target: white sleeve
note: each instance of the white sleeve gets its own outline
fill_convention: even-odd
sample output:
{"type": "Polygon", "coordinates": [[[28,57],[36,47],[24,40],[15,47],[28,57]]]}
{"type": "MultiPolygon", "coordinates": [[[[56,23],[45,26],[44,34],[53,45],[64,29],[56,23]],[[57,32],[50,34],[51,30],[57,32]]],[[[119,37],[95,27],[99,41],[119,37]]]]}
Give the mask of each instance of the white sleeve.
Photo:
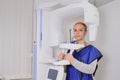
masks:
{"type": "Polygon", "coordinates": [[[97,63],[97,59],[92,62],[93,63],[87,64],[86,64],[75,59],[74,62],[71,63],[76,69],[84,73],[91,74],[93,74],[95,70],[97,63]]]}

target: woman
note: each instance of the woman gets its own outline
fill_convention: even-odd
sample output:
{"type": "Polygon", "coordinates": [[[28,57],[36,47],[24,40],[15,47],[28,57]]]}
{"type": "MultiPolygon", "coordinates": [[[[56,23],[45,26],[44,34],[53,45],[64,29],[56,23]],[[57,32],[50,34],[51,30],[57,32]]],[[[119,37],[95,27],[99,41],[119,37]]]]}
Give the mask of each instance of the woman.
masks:
{"type": "Polygon", "coordinates": [[[102,56],[102,55],[97,48],[96,48],[92,45],[86,42],[84,38],[87,33],[87,28],[86,24],[82,23],[83,22],[78,22],[74,25],[73,29],[74,33],[74,37],[76,40],[71,42],[71,43],[78,44],[84,44],[85,46],[83,49],[79,50],[75,50],[72,55],[70,54],[66,54],[62,53],[57,57],[60,59],[64,59],[68,60],[71,64],[72,65],[68,65],[67,68],[67,73],[66,80],[94,80],[93,77],[93,75],[96,69],[97,63],[100,59],[102,56]]]}

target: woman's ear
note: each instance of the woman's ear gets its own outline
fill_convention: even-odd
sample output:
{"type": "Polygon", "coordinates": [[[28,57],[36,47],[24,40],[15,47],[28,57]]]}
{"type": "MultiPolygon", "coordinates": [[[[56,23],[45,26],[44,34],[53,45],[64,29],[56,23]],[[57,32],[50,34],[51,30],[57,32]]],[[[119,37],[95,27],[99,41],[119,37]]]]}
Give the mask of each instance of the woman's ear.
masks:
{"type": "Polygon", "coordinates": [[[84,36],[88,33],[87,32],[86,30],[84,36]]]}

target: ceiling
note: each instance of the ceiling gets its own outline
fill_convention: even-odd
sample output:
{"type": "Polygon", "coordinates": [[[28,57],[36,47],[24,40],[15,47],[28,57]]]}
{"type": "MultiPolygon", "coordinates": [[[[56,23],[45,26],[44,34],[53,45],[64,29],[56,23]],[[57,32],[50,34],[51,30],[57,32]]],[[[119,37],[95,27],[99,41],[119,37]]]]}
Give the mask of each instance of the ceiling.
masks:
{"type": "MultiPolygon", "coordinates": [[[[93,4],[97,7],[99,7],[108,3],[112,1],[115,1],[113,0],[88,0],[89,2],[93,4]]],[[[72,2],[78,2],[82,0],[38,0],[40,3],[45,2],[49,2],[53,1],[51,2],[57,1],[61,1],[65,3],[66,4],[72,2]]]]}
{"type": "Polygon", "coordinates": [[[89,2],[93,4],[97,7],[99,7],[108,3],[113,1],[115,0],[89,0],[89,2]]]}

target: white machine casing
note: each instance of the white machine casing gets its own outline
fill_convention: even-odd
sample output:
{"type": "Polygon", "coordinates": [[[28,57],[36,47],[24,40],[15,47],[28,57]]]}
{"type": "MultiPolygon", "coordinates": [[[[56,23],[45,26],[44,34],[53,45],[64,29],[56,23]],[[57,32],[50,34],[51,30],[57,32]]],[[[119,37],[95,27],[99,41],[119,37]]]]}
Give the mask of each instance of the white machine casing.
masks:
{"type": "MultiPolygon", "coordinates": [[[[33,54],[36,54],[34,58],[35,62],[34,67],[34,79],[37,80],[48,80],[46,75],[48,74],[48,70],[51,68],[54,69],[58,68],[57,69],[61,70],[62,68],[61,66],[57,66],[52,64],[56,57],[53,56],[58,54],[55,52],[61,43],[65,42],[67,41],[66,37],[68,37],[64,34],[66,30],[67,31],[65,27],[70,24],[70,26],[74,26],[72,25],[79,21],[82,21],[87,24],[88,28],[89,36],[89,41],[95,41],[96,39],[97,34],[97,30],[99,23],[99,13],[96,7],[88,2],[88,0],[78,0],[79,2],[79,4],[76,0],[76,2],[73,1],[69,2],[68,0],[59,0],[61,1],[55,0],[57,1],[49,1],[47,4],[46,2],[41,4],[42,5],[37,5],[40,6],[36,8],[36,23],[37,27],[36,27],[34,32],[36,37],[34,38],[36,38],[34,42],[37,42],[35,43],[36,47],[36,53],[33,54]],[[67,1],[68,3],[69,4],[65,4],[65,2],[63,1],[67,1]],[[55,67],[50,67],[51,65],[55,67]],[[60,5],[62,6],[59,6],[60,5]]],[[[69,46],[62,44],[61,46],[65,45],[64,47],[65,49],[65,47],[69,49],[71,44],[69,44],[69,46]]],[[[57,79],[55,80],[59,80],[61,79],[57,79]]],[[[76,46],[75,48],[77,48],[76,46]]],[[[64,72],[63,73],[64,75],[64,72]]]]}
{"type": "MultiPolygon", "coordinates": [[[[78,50],[79,48],[79,50],[85,47],[84,44],[77,44],[65,43],[61,43],[59,46],[60,49],[64,49],[60,52],[66,54],[67,54],[71,54],[75,51],[73,50],[78,50]],[[71,51],[68,53],[67,52],[69,50],[71,51]]],[[[63,59],[64,60],[57,60],[52,63],[55,65],[69,65],[71,63],[67,60],[63,59]]]]}

